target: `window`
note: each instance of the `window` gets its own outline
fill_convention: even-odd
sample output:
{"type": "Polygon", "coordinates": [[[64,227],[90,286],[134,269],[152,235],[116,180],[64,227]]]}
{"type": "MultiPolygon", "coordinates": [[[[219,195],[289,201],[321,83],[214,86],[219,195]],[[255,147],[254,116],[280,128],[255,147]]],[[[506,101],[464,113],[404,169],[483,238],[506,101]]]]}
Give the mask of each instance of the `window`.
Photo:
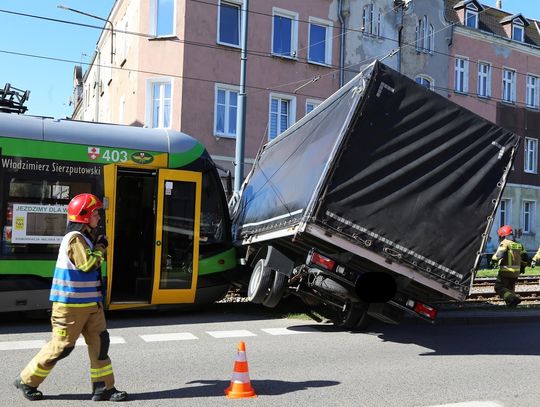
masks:
{"type": "Polygon", "coordinates": [[[491,95],[491,65],[488,63],[478,62],[478,75],[477,92],[479,97],[489,98],[491,95]]]}
{"type": "Polygon", "coordinates": [[[537,109],[540,107],[539,87],[539,77],[531,75],[527,75],[526,82],[526,106],[537,109]]]}
{"type": "Polygon", "coordinates": [[[475,5],[471,5],[466,7],[465,14],[465,26],[473,28],[478,28],[478,10],[477,12],[475,5]]]}
{"type": "Polygon", "coordinates": [[[236,137],[237,133],[237,110],[238,88],[225,85],[216,85],[215,104],[214,134],[217,136],[236,137]]]}
{"type": "Polygon", "coordinates": [[[511,103],[515,103],[516,99],[516,75],[515,71],[507,69],[503,69],[502,78],[502,100],[511,103]]]}
{"type": "Polygon", "coordinates": [[[310,18],[309,31],[309,40],[308,61],[313,62],[330,65],[331,64],[332,50],[332,28],[331,23],[318,19],[310,18]]]}
{"type": "Polygon", "coordinates": [[[423,18],[418,20],[416,28],[416,51],[421,52],[428,53],[432,53],[434,46],[434,28],[432,24],[429,24],[428,16],[424,14],[423,18]]]}
{"type": "Polygon", "coordinates": [[[529,201],[523,200],[522,215],[523,233],[530,234],[534,232],[535,208],[535,201],[529,201]]]}
{"type": "Polygon", "coordinates": [[[147,113],[146,122],[148,127],[157,128],[170,128],[171,124],[172,98],[172,88],[170,80],[161,80],[149,80],[147,83],[147,113]]]}
{"type": "Polygon", "coordinates": [[[242,5],[235,2],[229,2],[221,1],[219,5],[218,24],[218,43],[236,46],[240,46],[240,38],[241,19],[240,6],[242,5]]]}
{"type": "Polygon", "coordinates": [[[524,171],[530,173],[537,173],[537,167],[538,145],[538,140],[533,138],[525,138],[525,148],[524,167],[524,171]]]}
{"type": "Polygon", "coordinates": [[[378,36],[382,36],[382,14],[380,9],[377,10],[374,5],[370,3],[363,7],[362,16],[362,25],[361,29],[363,33],[378,36]]]}
{"type": "Polygon", "coordinates": [[[154,36],[167,36],[174,35],[174,27],[175,5],[175,0],[154,0],[153,15],[153,24],[151,24],[152,29],[154,36]]]}
{"type": "Polygon", "coordinates": [[[454,87],[454,90],[457,92],[468,93],[468,60],[461,58],[456,58],[455,63],[454,87]]]}
{"type": "Polygon", "coordinates": [[[415,78],[415,80],[416,82],[423,86],[424,86],[429,89],[433,89],[431,88],[433,87],[431,78],[429,78],[423,75],[420,75],[415,78]]]}
{"type": "Polygon", "coordinates": [[[518,41],[523,42],[524,40],[524,27],[522,23],[517,20],[515,20],[512,24],[512,39],[518,41]]]}
{"type": "Polygon", "coordinates": [[[273,13],[272,53],[279,56],[296,58],[297,45],[298,17],[296,13],[274,8],[273,13]]]}
{"type": "Polygon", "coordinates": [[[13,169],[6,172],[2,182],[6,187],[6,197],[1,211],[4,215],[0,220],[2,230],[0,246],[0,255],[5,258],[12,257],[24,259],[43,258],[53,259],[57,257],[59,245],[65,233],[67,206],[71,198],[78,194],[88,192],[100,195],[95,189],[95,175],[89,175],[94,164],[77,162],[61,161],[62,165],[75,165],[86,170],[84,174],[79,173],[71,175],[64,173],[54,174],[51,170],[54,163],[59,164],[59,161],[52,160],[20,157],[20,158],[6,158],[4,164],[13,169]],[[16,165],[22,161],[28,163],[28,169],[21,169],[16,165]]]}
{"type": "Polygon", "coordinates": [[[497,218],[498,217],[499,224],[498,226],[499,228],[507,224],[511,224],[511,200],[509,199],[502,199],[499,203],[497,218]]]}
{"type": "Polygon", "coordinates": [[[272,94],[270,98],[270,109],[269,140],[273,139],[287,129],[294,122],[295,108],[295,99],[285,95],[280,95],[272,94]]]}
{"type": "Polygon", "coordinates": [[[308,99],[306,102],[306,114],[310,113],[313,110],[318,106],[319,106],[321,102],[320,101],[312,100],[308,99]]]}

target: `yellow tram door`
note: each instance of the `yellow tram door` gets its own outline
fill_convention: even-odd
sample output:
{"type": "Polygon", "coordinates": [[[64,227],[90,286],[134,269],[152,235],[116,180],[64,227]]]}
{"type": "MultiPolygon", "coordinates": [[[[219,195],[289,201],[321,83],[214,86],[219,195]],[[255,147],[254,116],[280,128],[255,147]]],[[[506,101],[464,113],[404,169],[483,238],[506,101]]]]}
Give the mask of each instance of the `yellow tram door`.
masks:
{"type": "Polygon", "coordinates": [[[159,169],[158,174],[156,196],[157,200],[154,248],[154,268],[151,304],[170,304],[191,303],[195,301],[199,262],[199,250],[202,177],[200,173],[180,170],[159,169]]]}

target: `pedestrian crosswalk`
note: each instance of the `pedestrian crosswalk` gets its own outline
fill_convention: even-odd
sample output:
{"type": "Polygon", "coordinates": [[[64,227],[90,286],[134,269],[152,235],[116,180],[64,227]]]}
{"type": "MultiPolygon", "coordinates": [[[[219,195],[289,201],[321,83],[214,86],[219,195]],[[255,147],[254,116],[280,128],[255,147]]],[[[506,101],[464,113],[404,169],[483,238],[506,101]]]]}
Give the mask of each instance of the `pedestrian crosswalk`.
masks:
{"type": "MultiPolygon", "coordinates": [[[[141,334],[136,336],[147,343],[157,342],[180,341],[198,340],[205,336],[216,339],[253,337],[261,335],[269,335],[273,336],[303,334],[318,332],[315,328],[304,327],[302,330],[295,330],[284,327],[280,328],[263,328],[254,332],[242,329],[238,330],[206,331],[198,335],[188,332],[168,332],[153,334],[141,334]]],[[[36,340],[22,340],[0,341],[0,351],[31,349],[39,349],[48,341],[45,339],[38,339],[36,340]]],[[[112,345],[117,344],[124,344],[128,342],[121,336],[110,336],[110,342],[112,345]]],[[[76,342],[76,346],[81,346],[85,345],[84,338],[80,337],[76,342]]]]}

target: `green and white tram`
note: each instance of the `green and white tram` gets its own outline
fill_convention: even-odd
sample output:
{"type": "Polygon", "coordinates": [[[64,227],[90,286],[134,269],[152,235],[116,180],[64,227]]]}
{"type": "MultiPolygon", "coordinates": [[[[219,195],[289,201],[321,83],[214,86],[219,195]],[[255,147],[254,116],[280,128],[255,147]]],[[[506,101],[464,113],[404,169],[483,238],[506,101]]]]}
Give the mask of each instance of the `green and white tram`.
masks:
{"type": "Polygon", "coordinates": [[[106,280],[106,309],[122,309],[170,304],[201,304],[216,301],[225,294],[236,268],[236,258],[230,235],[230,221],[223,187],[216,167],[202,144],[190,136],[176,131],[64,120],[0,113],[0,227],[2,232],[0,250],[0,312],[45,309],[49,307],[48,295],[59,245],[65,230],[67,205],[71,198],[80,193],[91,192],[104,200],[104,215],[101,226],[109,239],[107,260],[101,271],[106,280]]]}

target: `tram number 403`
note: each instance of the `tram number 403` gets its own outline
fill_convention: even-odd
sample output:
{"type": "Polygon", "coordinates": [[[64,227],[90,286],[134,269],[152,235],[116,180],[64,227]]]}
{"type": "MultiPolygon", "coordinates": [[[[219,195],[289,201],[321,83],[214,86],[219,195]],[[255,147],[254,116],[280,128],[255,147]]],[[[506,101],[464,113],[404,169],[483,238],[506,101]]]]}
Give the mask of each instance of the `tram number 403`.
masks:
{"type": "Polygon", "coordinates": [[[106,151],[105,149],[102,155],[102,159],[106,161],[119,162],[124,162],[128,160],[128,155],[127,151],[121,150],[111,150],[107,149],[106,151]]]}

